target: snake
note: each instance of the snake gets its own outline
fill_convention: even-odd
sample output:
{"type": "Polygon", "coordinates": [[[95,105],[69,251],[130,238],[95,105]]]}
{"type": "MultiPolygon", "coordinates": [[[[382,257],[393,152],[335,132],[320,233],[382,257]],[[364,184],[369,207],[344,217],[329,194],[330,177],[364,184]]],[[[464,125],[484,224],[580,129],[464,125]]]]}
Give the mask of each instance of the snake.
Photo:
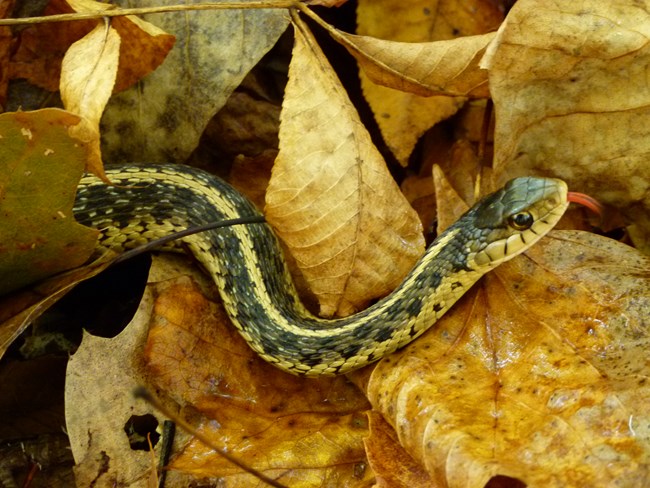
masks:
{"type": "MultiPolygon", "coordinates": [[[[215,282],[228,315],[242,337],[261,358],[287,372],[297,375],[316,376],[344,374],[374,362],[410,343],[434,325],[475,282],[498,265],[525,251],[553,228],[569,205],[567,185],[562,180],[542,177],[519,177],[509,181],[499,190],[482,199],[434,240],[403,280],[392,292],[356,314],[338,318],[321,318],[311,313],[299,298],[276,234],[267,222],[230,226],[199,233],[165,244],[161,251],[190,252],[215,282]]],[[[107,166],[106,173],[112,185],[88,173],[79,182],[73,212],[77,221],[100,231],[97,249],[123,252],[179,231],[211,222],[261,216],[260,211],[244,196],[225,181],[202,170],[179,164],[122,165],[107,166]]]]}

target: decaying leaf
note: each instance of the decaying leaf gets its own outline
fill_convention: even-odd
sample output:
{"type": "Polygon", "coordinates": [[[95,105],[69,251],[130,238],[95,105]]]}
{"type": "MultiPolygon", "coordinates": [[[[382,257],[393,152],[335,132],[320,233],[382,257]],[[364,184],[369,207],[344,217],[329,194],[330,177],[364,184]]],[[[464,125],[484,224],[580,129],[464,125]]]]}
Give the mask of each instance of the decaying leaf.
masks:
{"type": "Polygon", "coordinates": [[[535,0],[522,0],[515,4],[488,53],[484,64],[488,69],[496,115],[495,144],[495,168],[502,180],[520,174],[552,174],[567,180],[569,186],[599,197],[604,202],[623,210],[628,220],[638,232],[632,232],[638,246],[650,249],[650,167],[647,156],[650,151],[650,93],[647,89],[646,67],[650,62],[650,11],[647,5],[632,1],[575,3],[567,0],[551,3],[535,0]]]}
{"type": "Polygon", "coordinates": [[[371,299],[388,293],[397,285],[423,250],[421,225],[415,213],[404,199],[332,69],[311,35],[298,26],[281,119],[280,136],[280,149],[266,195],[266,216],[290,249],[312,290],[319,300],[322,315],[349,314],[371,299]]]}
{"type": "Polygon", "coordinates": [[[369,462],[377,478],[375,486],[379,488],[437,488],[421,465],[408,455],[401,446],[393,428],[376,412],[372,411],[368,413],[370,434],[365,440],[366,449],[369,462]]]}
{"type": "Polygon", "coordinates": [[[441,487],[481,487],[496,474],[516,478],[531,486],[642,486],[650,471],[650,433],[647,406],[650,396],[647,355],[650,333],[647,327],[650,304],[650,261],[629,247],[607,239],[576,231],[557,231],[526,253],[493,271],[429,332],[404,350],[381,361],[370,377],[367,388],[370,402],[392,424],[403,447],[420,462],[441,487]]]}
{"type": "Polygon", "coordinates": [[[3,163],[0,172],[0,293],[5,293],[48,276],[83,264],[93,253],[98,232],[75,222],[72,211],[77,185],[82,173],[87,152],[78,141],[68,135],[69,128],[77,124],[79,120],[77,116],[58,109],[45,109],[40,111],[20,113],[8,113],[0,115],[0,159],[3,163]]]}
{"type": "MultiPolygon", "coordinates": [[[[493,2],[475,1],[471,8],[448,0],[437,2],[433,8],[428,1],[404,2],[366,0],[359,2],[357,33],[364,36],[402,42],[425,43],[414,45],[414,52],[409,52],[408,45],[391,44],[377,40],[363,41],[364,49],[369,49],[377,59],[362,63],[363,70],[361,78],[364,95],[370,104],[385,141],[400,163],[405,165],[419,137],[433,125],[453,115],[463,104],[466,98],[439,96],[425,98],[376,85],[363,74],[367,68],[371,78],[380,78],[383,83],[399,85],[404,82],[400,78],[410,78],[406,85],[412,88],[423,83],[437,85],[442,81],[436,74],[427,75],[427,71],[438,67],[436,56],[410,57],[426,48],[427,42],[448,40],[460,35],[473,36],[492,30],[501,22],[502,14],[493,2]],[[395,58],[405,56],[405,64],[399,66],[399,74],[386,72],[382,65],[395,62],[395,58]],[[480,16],[470,14],[473,10],[482,12],[480,16]],[[385,52],[387,57],[378,57],[385,52]],[[417,81],[410,80],[414,75],[417,81]]],[[[475,68],[476,58],[486,39],[475,37],[468,41],[444,42],[435,47],[433,42],[429,48],[443,54],[449,50],[460,56],[460,66],[450,67],[446,77],[452,78],[464,72],[463,61],[469,65],[469,73],[480,76],[474,81],[469,81],[468,88],[476,84],[481,76],[475,68]]],[[[358,38],[356,42],[362,42],[363,38],[358,38]]]]}
{"type": "MultiPolygon", "coordinates": [[[[222,107],[232,92],[261,57],[273,46],[288,24],[287,13],[280,9],[242,9],[238,10],[207,10],[167,14],[155,14],[144,16],[145,20],[176,36],[176,45],[170,52],[163,65],[135,86],[112,97],[102,120],[103,155],[106,160],[119,161],[181,162],[186,160],[196,147],[209,119],[222,107]]],[[[175,0],[140,0],[138,7],[156,6],[176,4],[175,0]]],[[[121,0],[113,3],[125,7],[132,6],[128,0],[121,0]]],[[[202,3],[198,0],[192,0],[184,3],[202,3]]]]}
{"type": "MultiPolygon", "coordinates": [[[[7,26],[0,27],[0,111],[5,111],[7,99],[7,93],[9,78],[9,58],[11,53],[12,41],[12,35],[11,28],[7,26]]],[[[5,18],[9,16],[13,10],[14,6],[14,0],[8,0],[0,4],[0,18],[5,18]]]]}
{"type": "MultiPolygon", "coordinates": [[[[66,412],[66,428],[75,462],[75,479],[78,486],[128,486],[132,488],[149,488],[147,475],[151,470],[151,454],[143,450],[132,450],[125,429],[134,416],[150,418],[154,427],[165,420],[148,405],[134,399],[132,392],[138,386],[145,384],[141,356],[141,352],[147,333],[153,299],[150,292],[145,291],[142,301],[131,323],[117,336],[111,339],[96,337],[86,333],[78,350],[70,359],[67,370],[65,392],[66,412]]],[[[159,456],[160,444],[154,441],[159,456]]]]}

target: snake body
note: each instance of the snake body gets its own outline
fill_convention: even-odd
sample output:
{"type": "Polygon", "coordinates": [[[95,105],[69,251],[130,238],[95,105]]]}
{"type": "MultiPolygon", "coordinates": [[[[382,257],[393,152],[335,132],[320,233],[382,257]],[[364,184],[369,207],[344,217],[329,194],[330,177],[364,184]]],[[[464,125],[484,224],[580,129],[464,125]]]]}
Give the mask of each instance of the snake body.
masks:
{"type": "MultiPolygon", "coordinates": [[[[560,180],[528,177],[512,180],[502,189],[482,200],[437,238],[394,291],[365,310],[349,317],[327,320],[311,315],[299,300],[277,239],[268,224],[260,223],[227,227],[190,236],[166,246],[165,250],[180,251],[189,249],[212,277],[217,285],[230,318],[248,344],[265,360],[290,373],[312,376],[342,374],[371,363],[411,342],[430,327],[486,272],[528,248],[553,227],[568,206],[566,185],[560,180]]],[[[189,227],[222,220],[258,216],[259,212],[246,198],[225,182],[203,171],[180,165],[124,165],[108,168],[107,175],[116,186],[111,186],[92,176],[85,176],[79,186],[74,211],[77,221],[101,230],[99,248],[122,251],[189,227]]]]}

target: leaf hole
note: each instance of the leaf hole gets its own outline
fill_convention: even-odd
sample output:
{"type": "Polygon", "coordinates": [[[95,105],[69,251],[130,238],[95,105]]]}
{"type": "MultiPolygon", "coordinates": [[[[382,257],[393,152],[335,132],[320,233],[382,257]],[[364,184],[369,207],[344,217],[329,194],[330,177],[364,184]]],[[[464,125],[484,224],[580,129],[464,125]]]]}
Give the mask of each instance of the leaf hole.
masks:
{"type": "Polygon", "coordinates": [[[132,415],[125,424],[124,430],[128,438],[131,449],[135,450],[150,451],[148,436],[152,447],[156,446],[161,436],[157,431],[159,424],[155,416],[148,414],[145,415],[132,415]]]}
{"type": "Polygon", "coordinates": [[[485,488],[525,488],[527,485],[519,479],[506,476],[502,475],[498,475],[491,478],[485,486],[485,488]]]}

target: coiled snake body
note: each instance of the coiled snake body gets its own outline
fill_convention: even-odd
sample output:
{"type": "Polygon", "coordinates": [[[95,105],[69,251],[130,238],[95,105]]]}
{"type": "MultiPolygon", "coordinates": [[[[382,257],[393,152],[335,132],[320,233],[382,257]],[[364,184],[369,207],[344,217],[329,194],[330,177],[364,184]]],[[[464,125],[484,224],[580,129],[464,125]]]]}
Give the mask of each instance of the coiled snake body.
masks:
{"type": "MultiPolygon", "coordinates": [[[[377,360],[414,340],[432,325],[486,272],[525,250],[553,227],[568,206],[566,184],[560,180],[541,178],[518,178],[507,183],[505,187],[482,200],[436,239],[401,283],[393,292],[362,312],[348,317],[331,320],[318,318],[308,312],[298,298],[276,237],[266,223],[231,226],[186,237],[168,246],[167,250],[190,250],[212,276],[220,291],[227,312],[245,340],[265,360],[290,373],[314,376],[345,373],[377,360]]],[[[74,212],[78,221],[101,230],[100,247],[121,250],[132,248],[175,231],[210,222],[260,215],[251,203],[228,184],[200,170],[178,165],[123,165],[109,168],[106,173],[116,186],[109,186],[93,176],[84,177],[79,186],[74,212]]]]}

